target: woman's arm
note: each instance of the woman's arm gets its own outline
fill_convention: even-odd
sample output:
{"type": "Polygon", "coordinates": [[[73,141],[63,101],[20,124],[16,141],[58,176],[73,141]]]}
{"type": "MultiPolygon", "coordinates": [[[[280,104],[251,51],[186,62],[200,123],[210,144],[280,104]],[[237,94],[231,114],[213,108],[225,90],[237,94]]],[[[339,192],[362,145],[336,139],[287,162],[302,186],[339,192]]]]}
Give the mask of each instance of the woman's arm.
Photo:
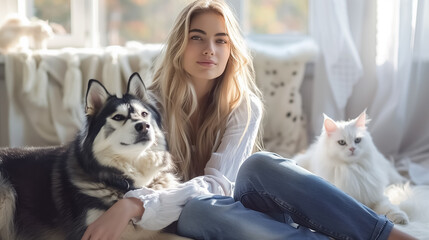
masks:
{"type": "Polygon", "coordinates": [[[118,201],[102,215],[95,221],[89,225],[82,238],[82,240],[86,240],[109,239],[119,239],[121,234],[126,227],[131,218],[135,218],[140,219],[144,212],[144,208],[140,200],[136,198],[125,198],[118,201]]]}
{"type": "Polygon", "coordinates": [[[173,222],[177,220],[183,207],[191,198],[210,193],[200,186],[205,185],[197,180],[180,184],[176,188],[155,191],[154,189],[142,188],[127,192],[123,199],[119,200],[94,222],[89,225],[82,239],[119,239],[122,233],[125,229],[130,220],[145,229],[150,230],[160,230],[166,227],[173,222]]]}

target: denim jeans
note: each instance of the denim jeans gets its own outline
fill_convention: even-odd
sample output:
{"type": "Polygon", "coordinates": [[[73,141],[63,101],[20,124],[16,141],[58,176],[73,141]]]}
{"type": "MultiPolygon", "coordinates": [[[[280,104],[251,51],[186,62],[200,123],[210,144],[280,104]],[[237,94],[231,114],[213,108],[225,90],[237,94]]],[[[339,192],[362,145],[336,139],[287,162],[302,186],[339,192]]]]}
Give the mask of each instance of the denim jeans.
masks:
{"type": "Polygon", "coordinates": [[[202,197],[193,199],[186,204],[179,218],[177,228],[177,234],[195,239],[238,239],[242,240],[301,239],[358,239],[366,240],[387,238],[394,225],[384,216],[380,216],[370,209],[352,198],[328,182],[296,165],[294,161],[283,158],[276,154],[265,152],[260,152],[254,154],[244,162],[239,171],[235,187],[234,198],[224,196],[202,197]]]}

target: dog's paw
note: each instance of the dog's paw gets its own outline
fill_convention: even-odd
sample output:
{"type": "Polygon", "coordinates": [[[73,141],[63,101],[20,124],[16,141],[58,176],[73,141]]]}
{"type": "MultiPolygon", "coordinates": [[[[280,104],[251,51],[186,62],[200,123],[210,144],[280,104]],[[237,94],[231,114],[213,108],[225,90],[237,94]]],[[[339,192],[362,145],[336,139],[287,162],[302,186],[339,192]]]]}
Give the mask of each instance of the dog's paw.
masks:
{"type": "Polygon", "coordinates": [[[393,223],[398,224],[405,225],[409,223],[409,219],[406,213],[401,210],[391,210],[386,214],[387,218],[393,222],[393,223]]]}

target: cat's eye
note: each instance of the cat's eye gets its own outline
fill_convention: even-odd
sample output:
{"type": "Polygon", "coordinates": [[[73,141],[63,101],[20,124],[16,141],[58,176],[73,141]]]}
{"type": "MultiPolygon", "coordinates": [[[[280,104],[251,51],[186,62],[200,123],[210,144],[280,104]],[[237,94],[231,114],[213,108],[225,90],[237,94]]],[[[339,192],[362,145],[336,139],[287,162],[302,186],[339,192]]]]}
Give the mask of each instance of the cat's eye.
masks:
{"type": "Polygon", "coordinates": [[[356,143],[360,143],[361,142],[361,138],[357,138],[353,141],[356,143]]]}
{"type": "Polygon", "coordinates": [[[340,140],[339,139],[338,144],[342,146],[346,145],[346,142],[344,140],[340,140]]]}
{"type": "Polygon", "coordinates": [[[144,111],[140,114],[144,117],[147,117],[148,115],[148,113],[144,111]]]}
{"type": "Polygon", "coordinates": [[[117,114],[111,118],[116,121],[121,121],[125,120],[126,117],[120,114],[117,114]]]}

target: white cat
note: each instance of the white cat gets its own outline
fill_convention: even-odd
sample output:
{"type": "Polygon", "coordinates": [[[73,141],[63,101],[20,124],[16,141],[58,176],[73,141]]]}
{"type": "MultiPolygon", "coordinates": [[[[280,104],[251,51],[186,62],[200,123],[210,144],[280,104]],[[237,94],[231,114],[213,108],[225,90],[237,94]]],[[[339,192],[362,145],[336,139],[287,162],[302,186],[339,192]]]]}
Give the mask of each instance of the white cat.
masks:
{"type": "Polygon", "coordinates": [[[385,215],[393,222],[399,224],[407,224],[409,221],[408,215],[397,206],[392,204],[384,194],[386,187],[391,184],[405,181],[405,178],[400,175],[389,161],[379,152],[374,144],[370,135],[366,128],[367,119],[365,111],[355,119],[347,121],[335,121],[325,115],[324,122],[321,135],[304,154],[298,154],[294,158],[299,165],[329,181],[342,190],[364,204],[371,208],[379,214],[385,215]]]}
{"type": "Polygon", "coordinates": [[[46,48],[46,40],[53,36],[53,31],[47,22],[40,20],[35,20],[29,21],[28,19],[14,15],[7,18],[0,26],[0,52],[7,52],[20,49],[32,48],[37,49],[42,49],[46,48]]]}

